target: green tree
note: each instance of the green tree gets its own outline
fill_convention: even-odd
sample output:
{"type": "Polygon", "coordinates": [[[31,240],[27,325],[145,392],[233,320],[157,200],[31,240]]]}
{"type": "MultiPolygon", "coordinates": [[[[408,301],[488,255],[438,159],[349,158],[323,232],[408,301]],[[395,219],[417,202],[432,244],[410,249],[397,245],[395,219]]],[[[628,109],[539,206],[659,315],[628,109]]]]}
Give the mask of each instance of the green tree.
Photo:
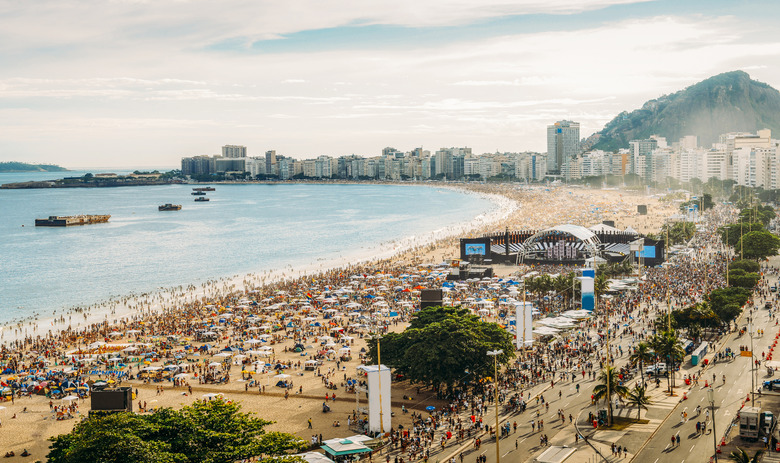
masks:
{"type": "Polygon", "coordinates": [[[626,396],[628,392],[628,388],[620,383],[617,372],[614,367],[607,367],[603,368],[598,378],[599,383],[594,387],[593,394],[595,400],[599,401],[603,400],[607,402],[608,418],[608,426],[612,426],[612,419],[613,415],[612,406],[612,397],[617,396],[621,399],[626,396]]]}
{"type": "Polygon", "coordinates": [[[667,377],[670,394],[674,394],[674,384],[673,382],[676,365],[680,363],[684,357],[685,353],[678,335],[673,329],[672,331],[665,331],[652,337],[649,343],[656,353],[659,359],[663,359],[667,365],[667,369],[670,373],[667,377]]]}
{"type": "Polygon", "coordinates": [[[763,450],[758,450],[751,458],[748,454],[743,448],[737,447],[737,449],[731,452],[729,456],[730,460],[739,463],[759,463],[760,457],[763,453],[763,450]]]}
{"type": "Polygon", "coordinates": [[[718,229],[723,243],[737,249],[739,241],[743,235],[753,231],[763,230],[764,226],[760,223],[745,222],[741,223],[728,224],[718,229]]]}
{"type": "Polygon", "coordinates": [[[232,463],[238,460],[259,457],[266,461],[300,461],[289,456],[286,452],[300,450],[306,443],[294,435],[276,432],[265,432],[264,428],[271,423],[242,412],[239,405],[218,399],[205,403],[198,401],[179,410],[164,409],[149,415],[137,415],[130,413],[121,413],[93,416],[78,423],[70,433],[52,438],[51,450],[47,457],[50,463],[73,463],[89,461],[97,461],[111,463],[143,463],[232,463]]]}
{"type": "Polygon", "coordinates": [[[642,383],[644,383],[644,371],[646,362],[648,362],[652,360],[654,356],[648,343],[644,342],[640,342],[634,349],[633,353],[631,355],[629,360],[632,365],[636,365],[639,369],[641,377],[642,383]]]}
{"type": "Polygon", "coordinates": [[[700,338],[702,328],[714,328],[720,325],[721,321],[717,315],[706,302],[701,302],[672,312],[672,316],[676,323],[675,327],[683,328],[688,331],[688,337],[694,340],[700,338]]]}
{"type": "Polygon", "coordinates": [[[780,247],[780,238],[770,232],[765,230],[753,231],[745,234],[737,245],[745,258],[759,260],[776,255],[780,247]]]}
{"type": "Polygon", "coordinates": [[[574,272],[573,272],[559,274],[556,278],[553,279],[553,289],[558,295],[562,296],[566,307],[570,307],[570,301],[574,299],[575,283],[576,282],[574,272]]]}
{"type": "Polygon", "coordinates": [[[750,291],[744,288],[736,287],[728,287],[726,288],[718,288],[711,291],[706,297],[709,304],[714,313],[718,316],[722,323],[728,324],[733,320],[741,313],[742,308],[749,299],[751,295],[750,291]]]}
{"type": "Polygon", "coordinates": [[[600,303],[599,302],[599,298],[608,292],[609,287],[609,283],[608,278],[606,274],[597,273],[594,282],[594,296],[596,300],[596,304],[600,303]]]}
{"type": "Polygon", "coordinates": [[[729,279],[729,286],[741,287],[743,288],[752,289],[756,286],[758,282],[760,277],[757,273],[746,273],[745,270],[738,268],[739,269],[730,270],[728,275],[729,279]]]}
{"type": "Polygon", "coordinates": [[[766,226],[770,223],[772,219],[776,218],[776,214],[771,206],[763,206],[753,205],[752,207],[748,207],[741,210],[739,217],[743,222],[756,222],[760,223],[764,226],[766,226]]]}
{"type": "MultiPolygon", "coordinates": [[[[476,316],[460,309],[429,307],[419,312],[412,325],[401,333],[388,333],[380,341],[382,363],[391,367],[414,383],[420,383],[436,387],[444,386],[451,388],[456,385],[476,381],[487,376],[493,376],[494,370],[493,359],[487,355],[487,351],[500,349],[504,351],[497,359],[499,364],[505,364],[515,356],[512,335],[495,323],[483,322],[476,316]]],[[[368,341],[370,362],[377,362],[377,340],[373,339],[368,341]]]]}
{"type": "Polygon", "coordinates": [[[670,245],[687,243],[692,238],[696,230],[695,224],[692,222],[676,222],[672,224],[666,224],[662,227],[661,235],[664,239],[668,233],[669,243],[670,245]]]}
{"type": "Polygon", "coordinates": [[[650,396],[647,395],[645,387],[638,384],[633,388],[635,389],[629,391],[626,395],[626,401],[629,405],[637,407],[638,416],[637,414],[637,420],[641,419],[641,408],[647,409],[647,405],[650,405],[652,402],[650,396]]]}
{"type": "Polygon", "coordinates": [[[554,282],[548,273],[527,278],[524,280],[527,290],[536,296],[537,300],[543,303],[543,296],[553,290],[554,286],[554,282]]]}
{"type": "Polygon", "coordinates": [[[728,266],[729,270],[741,269],[748,273],[758,273],[760,270],[760,265],[756,261],[748,260],[737,260],[730,262],[728,266]]]}

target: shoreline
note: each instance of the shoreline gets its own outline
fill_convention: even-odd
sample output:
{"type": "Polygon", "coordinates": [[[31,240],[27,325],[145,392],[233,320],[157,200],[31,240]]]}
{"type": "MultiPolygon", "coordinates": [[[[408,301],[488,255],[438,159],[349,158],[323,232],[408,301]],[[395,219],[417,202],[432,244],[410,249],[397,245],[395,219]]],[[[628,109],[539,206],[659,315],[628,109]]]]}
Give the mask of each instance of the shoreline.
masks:
{"type": "MultiPolygon", "coordinates": [[[[244,410],[272,422],[267,431],[290,432],[304,439],[319,434],[327,438],[345,437],[354,433],[349,426],[335,427],[335,419],[344,423],[367,403],[363,396],[353,396],[344,383],[363,362],[362,353],[340,361],[334,351],[323,358],[314,372],[303,367],[304,356],[324,355],[320,348],[339,325],[347,337],[338,341],[357,353],[366,347],[366,335],[378,328],[395,332],[404,330],[419,298],[411,289],[437,286],[444,277],[445,268],[430,269],[424,264],[459,255],[459,237],[506,229],[543,228],[561,223],[594,224],[608,218],[621,228],[630,227],[646,231],[660,225],[674,207],[652,203],[649,216],[638,216],[635,205],[649,203],[650,198],[613,191],[497,185],[472,186],[470,194],[499,194],[507,208],[497,207],[465,223],[381,244],[391,257],[368,259],[369,264],[342,259],[318,260],[307,267],[288,267],[212,280],[199,286],[184,285],[123,299],[108,323],[87,324],[80,333],[62,331],[38,338],[29,335],[18,342],[4,343],[3,349],[13,358],[44,355],[49,373],[77,377],[85,383],[112,377],[135,389],[139,414],[169,407],[176,409],[216,393],[238,402],[244,410]],[[141,378],[130,379],[122,376],[138,374],[148,365],[156,369],[172,363],[182,365],[188,375],[182,384],[169,381],[146,382],[141,378]],[[94,358],[120,351],[124,359],[120,373],[94,358]],[[147,346],[156,356],[149,358],[124,353],[123,345],[147,346]],[[337,389],[339,398],[332,398],[330,415],[319,413],[323,395],[337,389]],[[291,378],[290,389],[276,388],[280,362],[291,378]],[[201,339],[195,334],[207,326],[223,332],[214,339],[201,339]],[[364,315],[356,326],[349,307],[356,302],[364,315]],[[271,354],[250,349],[264,336],[271,354]],[[200,378],[220,372],[230,380],[217,383],[200,378]],[[226,346],[242,347],[243,353],[232,357],[223,352],[226,346]],[[166,335],[180,338],[181,343],[165,346],[166,335]],[[296,342],[302,342],[308,350],[300,353],[292,350],[296,342]],[[337,296],[339,309],[327,309],[337,296]],[[403,293],[393,284],[407,287],[403,293]],[[301,324],[321,319],[319,324],[301,324]],[[267,331],[259,337],[255,330],[267,331]],[[79,351],[78,360],[70,354],[79,351]],[[342,267],[329,265],[341,261],[342,267]],[[331,318],[327,312],[339,312],[331,318]]],[[[20,461],[36,461],[48,452],[48,437],[70,432],[77,421],[55,419],[47,397],[33,396],[6,404],[5,432],[0,440],[4,449],[30,449],[31,457],[20,461]]],[[[401,406],[422,412],[427,406],[446,407],[431,391],[423,391],[402,382],[394,387],[391,402],[395,424],[412,425],[401,406]]],[[[468,283],[468,292],[458,294],[452,304],[459,305],[468,296],[491,297],[492,291],[479,283],[468,283]]],[[[87,396],[68,402],[68,418],[80,419],[91,406],[87,396]]],[[[509,265],[495,267],[499,279],[523,268],[509,265]]],[[[92,308],[97,322],[109,321],[92,308]]],[[[64,402],[54,396],[61,414],[64,402]]]]}
{"type": "MultiPolygon", "coordinates": [[[[406,236],[379,243],[367,249],[359,248],[348,254],[328,260],[316,260],[307,264],[260,270],[253,272],[219,276],[199,283],[183,282],[179,285],[156,289],[138,294],[132,293],[96,301],[90,304],[56,308],[47,314],[34,313],[19,321],[10,321],[0,324],[0,345],[6,345],[23,339],[28,336],[41,336],[58,333],[69,330],[82,331],[97,323],[116,324],[136,316],[173,309],[169,304],[191,303],[201,298],[213,297],[230,292],[249,289],[250,285],[268,285],[278,283],[289,278],[295,279],[354,265],[380,264],[417,248],[433,246],[456,236],[461,236],[499,221],[514,213],[520,206],[516,201],[501,195],[477,191],[457,185],[410,183],[386,184],[397,186],[422,186],[448,189],[467,194],[475,194],[491,202],[492,206],[462,225],[438,228],[421,234],[406,236]]],[[[323,182],[323,184],[335,184],[335,182],[323,182]]]]}
{"type": "MultiPolygon", "coordinates": [[[[504,221],[504,227],[515,229],[528,228],[538,229],[561,223],[573,223],[589,226],[611,217],[604,208],[595,208],[598,212],[581,209],[583,204],[580,199],[611,205],[612,214],[623,213],[622,219],[636,215],[635,201],[631,201],[631,207],[621,207],[624,197],[648,203],[651,198],[627,191],[570,187],[566,185],[556,186],[514,184],[434,183],[399,183],[391,185],[406,186],[423,186],[456,190],[468,194],[476,194],[490,200],[495,206],[487,211],[477,215],[464,225],[441,228],[419,235],[412,235],[380,243],[370,249],[358,249],[351,253],[329,260],[322,259],[302,265],[260,270],[253,272],[219,276],[199,283],[184,282],[180,285],[155,289],[147,292],[111,297],[88,305],[61,307],[46,315],[32,314],[20,321],[11,321],[0,325],[0,345],[6,345],[29,337],[51,335],[71,330],[81,333],[98,323],[114,324],[128,321],[137,316],[177,309],[171,305],[190,304],[206,298],[212,298],[252,287],[276,284],[288,279],[292,280],[358,264],[363,265],[397,264],[404,260],[416,260],[416,254],[430,255],[434,260],[445,258],[447,248],[457,250],[457,238],[485,233],[499,222],[504,221]],[[549,196],[553,202],[543,204],[550,207],[556,204],[568,203],[570,214],[559,217],[551,217],[545,209],[541,211],[531,200],[549,196]],[[600,193],[602,197],[601,203],[595,199],[600,193]]],[[[641,232],[641,222],[634,221],[628,224],[641,232]]],[[[326,185],[338,182],[321,182],[326,185]]]]}

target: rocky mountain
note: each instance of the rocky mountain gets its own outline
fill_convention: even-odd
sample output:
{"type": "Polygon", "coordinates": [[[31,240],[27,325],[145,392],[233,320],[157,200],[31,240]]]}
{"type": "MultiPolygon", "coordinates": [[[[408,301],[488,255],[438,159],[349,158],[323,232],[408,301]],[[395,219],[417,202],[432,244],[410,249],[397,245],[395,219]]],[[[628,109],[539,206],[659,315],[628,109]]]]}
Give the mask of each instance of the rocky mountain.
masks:
{"type": "Polygon", "coordinates": [[[628,141],[635,139],[643,139],[655,134],[665,137],[670,144],[687,135],[698,135],[699,146],[708,147],[717,142],[720,134],[737,131],[752,132],[766,128],[771,128],[773,135],[780,135],[780,92],[767,84],[752,80],[748,74],[742,71],[732,71],[709,78],[678,92],[646,102],[641,109],[621,113],[606,125],[603,130],[592,135],[583,143],[583,148],[611,151],[628,147],[628,141]]]}

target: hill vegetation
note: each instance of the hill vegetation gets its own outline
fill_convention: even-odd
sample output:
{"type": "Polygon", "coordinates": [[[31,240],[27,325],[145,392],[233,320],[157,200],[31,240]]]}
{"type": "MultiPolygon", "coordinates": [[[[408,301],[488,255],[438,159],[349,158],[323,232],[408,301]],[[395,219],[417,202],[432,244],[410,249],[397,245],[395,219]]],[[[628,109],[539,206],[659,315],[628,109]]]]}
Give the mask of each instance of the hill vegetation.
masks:
{"type": "Polygon", "coordinates": [[[646,102],[641,109],[621,113],[606,125],[603,130],[592,135],[583,143],[583,148],[611,151],[629,147],[629,141],[635,139],[645,139],[654,134],[665,137],[670,144],[687,135],[698,135],[699,146],[708,147],[719,139],[720,134],[739,131],[752,132],[766,128],[780,134],[780,92],[767,84],[752,80],[748,74],[742,71],[733,71],[714,76],[678,92],[646,102]]]}
{"type": "Polygon", "coordinates": [[[33,164],[18,162],[0,162],[0,172],[8,173],[11,172],[62,172],[69,170],[58,165],[46,164],[33,164]]]}

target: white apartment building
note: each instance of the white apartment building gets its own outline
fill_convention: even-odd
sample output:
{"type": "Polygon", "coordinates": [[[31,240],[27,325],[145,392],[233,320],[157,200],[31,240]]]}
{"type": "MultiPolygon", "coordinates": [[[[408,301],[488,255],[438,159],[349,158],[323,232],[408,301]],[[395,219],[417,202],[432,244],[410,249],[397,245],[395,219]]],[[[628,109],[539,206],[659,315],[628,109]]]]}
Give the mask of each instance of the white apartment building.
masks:
{"type": "Polygon", "coordinates": [[[264,157],[261,158],[257,157],[246,158],[245,165],[245,169],[252,177],[256,177],[258,175],[266,175],[266,162],[264,157]]]}

